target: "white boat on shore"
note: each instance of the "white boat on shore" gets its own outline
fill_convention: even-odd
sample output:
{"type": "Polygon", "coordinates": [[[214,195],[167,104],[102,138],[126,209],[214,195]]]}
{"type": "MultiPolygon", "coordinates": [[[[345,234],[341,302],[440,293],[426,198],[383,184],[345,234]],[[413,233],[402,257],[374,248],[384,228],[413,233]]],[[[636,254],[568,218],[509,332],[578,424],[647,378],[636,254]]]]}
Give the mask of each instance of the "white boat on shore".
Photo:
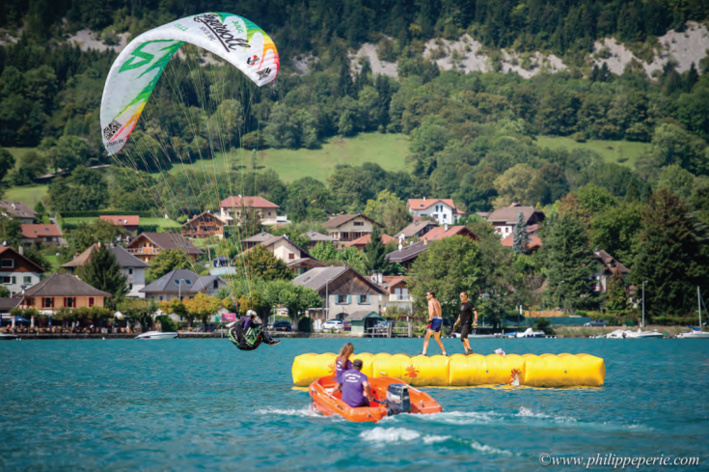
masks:
{"type": "Polygon", "coordinates": [[[677,338],[688,339],[709,339],[709,332],[701,331],[702,325],[701,308],[703,302],[700,291],[700,287],[697,287],[698,309],[699,327],[697,328],[689,327],[691,331],[685,333],[681,333],[676,336],[677,338]]]}
{"type": "Polygon", "coordinates": [[[9,334],[3,333],[0,332],[0,340],[13,340],[17,338],[17,336],[13,334],[9,334]]]}
{"type": "Polygon", "coordinates": [[[607,334],[605,337],[611,339],[630,339],[653,338],[662,338],[666,335],[657,331],[656,329],[651,331],[642,331],[639,327],[636,331],[619,329],[607,334]]]}
{"type": "Polygon", "coordinates": [[[137,339],[154,340],[163,339],[172,339],[177,338],[178,334],[177,332],[167,332],[153,331],[149,331],[139,335],[134,338],[137,339]]]}
{"type": "Polygon", "coordinates": [[[530,327],[525,330],[526,331],[521,332],[509,333],[505,334],[509,337],[514,338],[541,338],[545,337],[545,333],[542,331],[535,331],[530,327]]]}

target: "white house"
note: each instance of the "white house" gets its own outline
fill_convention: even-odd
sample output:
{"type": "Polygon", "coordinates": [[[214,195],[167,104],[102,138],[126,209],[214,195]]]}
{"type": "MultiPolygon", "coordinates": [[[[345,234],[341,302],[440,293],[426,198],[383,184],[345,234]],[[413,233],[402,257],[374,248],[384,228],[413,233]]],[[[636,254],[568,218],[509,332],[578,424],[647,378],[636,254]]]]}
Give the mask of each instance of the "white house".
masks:
{"type": "Polygon", "coordinates": [[[45,270],[13,248],[8,246],[0,247],[0,286],[4,287],[9,291],[11,296],[19,295],[26,289],[39,283],[45,270]]]}
{"type": "Polygon", "coordinates": [[[408,211],[416,218],[425,216],[435,219],[439,225],[456,223],[464,213],[456,209],[453,199],[428,199],[425,197],[422,199],[408,199],[407,206],[408,211]]]}

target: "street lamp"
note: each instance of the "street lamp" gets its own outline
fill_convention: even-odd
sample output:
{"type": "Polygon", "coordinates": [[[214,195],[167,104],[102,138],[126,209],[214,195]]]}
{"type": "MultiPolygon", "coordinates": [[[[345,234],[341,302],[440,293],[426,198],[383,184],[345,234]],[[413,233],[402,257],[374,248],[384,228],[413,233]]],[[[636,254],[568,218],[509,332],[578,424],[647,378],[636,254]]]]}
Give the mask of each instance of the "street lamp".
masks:
{"type": "Polygon", "coordinates": [[[647,282],[646,280],[642,282],[642,319],[641,326],[644,327],[645,325],[645,285],[647,282]]]}

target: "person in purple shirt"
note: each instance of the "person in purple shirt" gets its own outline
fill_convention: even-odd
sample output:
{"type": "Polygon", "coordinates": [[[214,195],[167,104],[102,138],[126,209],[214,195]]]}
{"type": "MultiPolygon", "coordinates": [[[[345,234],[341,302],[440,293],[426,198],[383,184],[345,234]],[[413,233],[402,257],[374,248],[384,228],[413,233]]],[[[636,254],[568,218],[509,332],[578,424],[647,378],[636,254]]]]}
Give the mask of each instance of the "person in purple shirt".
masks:
{"type": "Polygon", "coordinates": [[[337,386],[335,391],[342,390],[342,400],[351,407],[361,407],[368,406],[373,399],[367,376],[361,372],[363,364],[362,360],[357,359],[352,363],[353,368],[342,373],[342,383],[337,386]]]}
{"type": "Polygon", "coordinates": [[[352,368],[352,363],[349,359],[354,352],[354,348],[352,344],[348,342],[344,345],[336,359],[335,366],[336,369],[335,380],[338,384],[342,384],[341,378],[342,374],[346,371],[352,368]]]}

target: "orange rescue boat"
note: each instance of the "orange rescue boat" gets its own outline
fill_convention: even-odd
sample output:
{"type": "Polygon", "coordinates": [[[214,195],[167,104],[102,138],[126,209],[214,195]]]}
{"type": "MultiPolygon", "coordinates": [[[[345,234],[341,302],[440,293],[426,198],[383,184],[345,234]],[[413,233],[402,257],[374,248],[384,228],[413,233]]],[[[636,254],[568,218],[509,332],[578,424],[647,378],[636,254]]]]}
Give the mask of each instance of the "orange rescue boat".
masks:
{"type": "Polygon", "coordinates": [[[337,385],[332,375],[315,380],[309,387],[309,392],[316,408],[322,413],[327,416],[338,414],[350,421],[357,422],[376,422],[387,416],[402,413],[411,413],[428,414],[441,412],[442,408],[431,396],[407,384],[401,380],[389,377],[374,377],[368,379],[373,397],[381,403],[373,402],[371,407],[351,407],[341,400],[341,392],[331,393],[337,385]]]}

